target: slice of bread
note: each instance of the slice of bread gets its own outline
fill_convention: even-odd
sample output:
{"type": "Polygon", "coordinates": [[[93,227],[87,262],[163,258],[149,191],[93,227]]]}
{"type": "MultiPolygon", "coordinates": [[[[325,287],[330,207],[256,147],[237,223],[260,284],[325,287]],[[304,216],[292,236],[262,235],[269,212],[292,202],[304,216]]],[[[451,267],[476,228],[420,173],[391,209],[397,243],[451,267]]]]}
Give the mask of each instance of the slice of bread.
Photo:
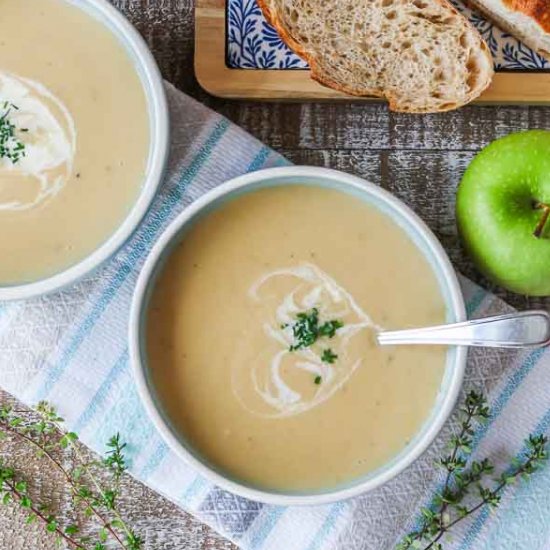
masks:
{"type": "Polygon", "coordinates": [[[502,28],[518,38],[528,46],[538,52],[543,56],[550,59],[550,0],[468,0],[470,4],[486,15],[502,28]]]}
{"type": "Polygon", "coordinates": [[[313,78],[325,85],[352,95],[386,98],[392,110],[419,113],[444,111],[458,108],[479,96],[490,84],[493,74],[492,57],[483,39],[470,23],[445,0],[258,0],[263,12],[285,42],[299,55],[308,61],[313,78]]]}

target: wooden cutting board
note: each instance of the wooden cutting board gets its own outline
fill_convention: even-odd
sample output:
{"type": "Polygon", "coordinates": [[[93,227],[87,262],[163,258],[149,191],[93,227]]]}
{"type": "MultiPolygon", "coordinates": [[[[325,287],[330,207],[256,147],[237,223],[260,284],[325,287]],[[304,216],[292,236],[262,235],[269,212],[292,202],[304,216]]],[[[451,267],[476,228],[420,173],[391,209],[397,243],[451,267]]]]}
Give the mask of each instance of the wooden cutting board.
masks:
{"type": "MultiPolygon", "coordinates": [[[[230,68],[227,64],[227,31],[226,0],[196,0],[195,69],[197,78],[202,87],[212,95],[225,98],[263,100],[303,100],[372,101],[372,99],[352,97],[320,85],[311,79],[308,70],[286,69],[250,69],[230,68]]],[[[550,71],[532,71],[511,70],[503,72],[496,72],[492,85],[478,101],[487,104],[524,103],[531,104],[550,104],[550,71]]]]}

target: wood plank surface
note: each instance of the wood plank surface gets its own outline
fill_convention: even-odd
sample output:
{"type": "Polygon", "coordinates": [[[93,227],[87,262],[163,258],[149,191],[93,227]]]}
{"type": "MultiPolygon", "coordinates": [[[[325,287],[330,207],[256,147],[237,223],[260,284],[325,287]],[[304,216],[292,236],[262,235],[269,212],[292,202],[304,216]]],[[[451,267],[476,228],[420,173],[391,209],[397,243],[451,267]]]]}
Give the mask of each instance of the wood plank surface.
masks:
{"type": "MultiPolygon", "coordinates": [[[[485,286],[490,287],[475,270],[461,249],[456,233],[453,206],[456,186],[468,162],[479,149],[492,140],[513,131],[530,128],[550,128],[550,107],[468,107],[456,112],[439,115],[421,116],[390,113],[382,103],[331,103],[275,104],[227,101],[213,98],[201,90],[193,72],[194,0],[111,0],[134,23],[150,45],[166,79],[243,127],[296,163],[334,167],[365,177],[392,191],[419,213],[442,241],[457,268],[485,286]]],[[[133,480],[126,480],[122,498],[124,509],[130,520],[146,538],[148,550],[228,550],[234,547],[178,509],[133,480]]],[[[0,511],[0,550],[52,550],[56,548],[52,539],[37,528],[24,528],[22,515],[1,506],[0,511]]],[[[28,457],[25,446],[9,447],[10,459],[14,457],[30,476],[40,477],[36,463],[28,457]]],[[[549,299],[531,299],[496,289],[497,293],[519,308],[550,305],[549,299]]],[[[59,480],[54,479],[40,487],[45,494],[54,494],[63,508],[68,500],[59,480]]],[[[1,401],[13,400],[3,393],[1,401]]]]}
{"type": "MultiPolygon", "coordinates": [[[[325,100],[345,102],[351,100],[349,95],[321,85],[310,78],[309,71],[297,70],[266,70],[230,69],[226,64],[226,25],[225,0],[197,0],[196,14],[195,63],[196,75],[203,88],[218,97],[238,99],[267,100],[325,100]]],[[[522,72],[512,71],[495,73],[492,84],[476,102],[483,104],[512,104],[516,103],[543,104],[550,104],[550,72],[522,72]]],[[[378,101],[370,98],[355,98],[355,101],[369,102],[378,101]]]]}

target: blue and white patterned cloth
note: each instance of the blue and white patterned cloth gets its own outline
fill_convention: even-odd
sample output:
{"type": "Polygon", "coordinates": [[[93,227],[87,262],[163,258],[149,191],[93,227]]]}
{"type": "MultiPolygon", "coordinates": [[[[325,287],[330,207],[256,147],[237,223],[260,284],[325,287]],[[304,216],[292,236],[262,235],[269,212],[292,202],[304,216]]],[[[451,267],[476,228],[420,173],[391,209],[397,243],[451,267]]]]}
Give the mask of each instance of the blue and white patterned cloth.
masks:
{"type": "MultiPolygon", "coordinates": [[[[229,66],[233,68],[256,69],[307,69],[307,64],[286,46],[272,26],[268,24],[255,0],[228,0],[227,19],[228,36],[227,53],[229,66]]],[[[451,0],[454,5],[468,18],[483,36],[492,52],[497,70],[524,70],[537,71],[550,70],[550,62],[542,57],[518,40],[494,25],[478,13],[468,8],[462,0],[451,0]]]]}
{"type": "MultiPolygon", "coordinates": [[[[31,406],[43,398],[55,404],[73,429],[77,430],[88,447],[103,452],[106,439],[117,431],[128,441],[132,475],[229,537],[246,550],[329,550],[390,549],[417,520],[418,508],[429,501],[442,477],[432,464],[457,426],[452,419],[429,451],[408,470],[383,487],[354,500],[320,507],[290,508],[267,506],[235,497],[211,485],[179,460],[166,446],[144,412],[136,392],[128,359],[127,328],[131,297],[139,271],[154,241],[176,215],[205,191],[237,175],[269,166],[282,165],[287,162],[225,119],[168,86],[173,128],[172,146],[168,177],[144,222],[124,248],[95,275],[56,295],[0,306],[0,386],[31,406]]],[[[521,452],[523,437],[530,431],[548,431],[550,416],[550,358],[547,352],[516,353],[487,350],[471,354],[466,375],[466,388],[479,387],[488,393],[496,416],[475,435],[475,454],[491,455],[496,462],[521,452]]],[[[497,515],[482,514],[459,529],[448,549],[531,550],[550,548],[550,465],[533,476],[531,482],[507,489],[497,515]]],[[[473,284],[463,281],[470,316],[478,316],[511,310],[503,303],[473,284]]]]}

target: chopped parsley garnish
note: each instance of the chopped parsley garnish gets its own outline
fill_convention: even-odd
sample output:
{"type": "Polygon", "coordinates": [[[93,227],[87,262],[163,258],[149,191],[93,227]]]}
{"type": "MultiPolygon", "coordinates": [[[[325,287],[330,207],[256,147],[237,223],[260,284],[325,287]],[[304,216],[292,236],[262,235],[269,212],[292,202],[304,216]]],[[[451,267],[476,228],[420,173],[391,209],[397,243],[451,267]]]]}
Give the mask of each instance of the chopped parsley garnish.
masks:
{"type": "Polygon", "coordinates": [[[343,327],[343,323],[338,320],[332,320],[325,323],[319,327],[319,336],[325,336],[329,338],[333,338],[335,336],[336,330],[343,327]]]}
{"type": "MultiPolygon", "coordinates": [[[[17,129],[10,119],[10,115],[14,110],[18,110],[17,106],[6,101],[0,105],[0,159],[6,158],[15,164],[26,155],[25,145],[17,136],[17,129]]],[[[29,129],[19,129],[20,132],[27,132],[29,129]]]]}
{"type": "Polygon", "coordinates": [[[313,308],[310,312],[297,313],[297,321],[292,326],[292,328],[295,344],[290,346],[290,351],[293,351],[311,346],[316,342],[319,336],[319,313],[317,308],[313,308]]]}
{"type": "Polygon", "coordinates": [[[324,349],[321,358],[321,360],[326,363],[333,364],[338,357],[338,355],[333,352],[330,348],[324,349]]]}
{"type": "MultiPolygon", "coordinates": [[[[316,307],[310,310],[311,311],[298,313],[294,323],[281,325],[281,329],[285,329],[291,327],[294,340],[294,343],[290,345],[289,350],[294,351],[309,347],[316,343],[319,338],[333,338],[338,330],[344,326],[343,322],[339,320],[330,320],[321,324],[319,318],[319,311],[316,307]]],[[[330,349],[325,349],[320,359],[326,363],[334,363],[338,356],[330,349]]]]}
{"type": "Polygon", "coordinates": [[[322,377],[318,375],[318,376],[315,377],[314,382],[316,385],[320,385],[322,381],[322,377]]]}

